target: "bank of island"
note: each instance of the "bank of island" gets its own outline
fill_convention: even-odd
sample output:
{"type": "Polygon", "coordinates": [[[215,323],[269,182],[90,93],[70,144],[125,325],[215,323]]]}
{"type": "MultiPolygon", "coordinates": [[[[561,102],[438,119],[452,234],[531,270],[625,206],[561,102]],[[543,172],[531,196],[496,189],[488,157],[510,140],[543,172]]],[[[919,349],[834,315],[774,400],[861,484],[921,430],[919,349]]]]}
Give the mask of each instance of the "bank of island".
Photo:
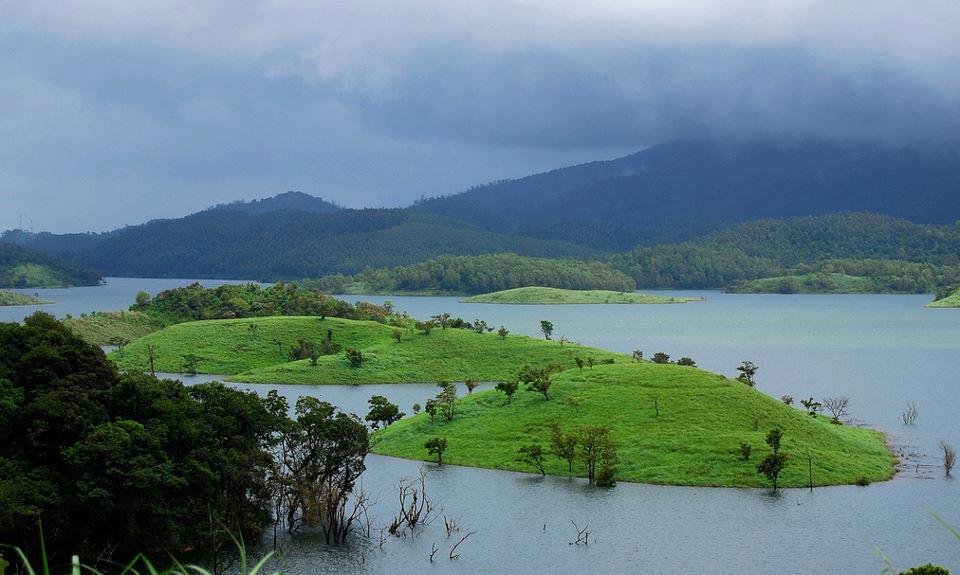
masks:
{"type": "Polygon", "coordinates": [[[511,289],[469,297],[460,301],[464,303],[513,304],[525,305],[556,304],[674,304],[703,301],[703,297],[675,297],[605,290],[574,290],[532,286],[511,289]]]}
{"type": "Polygon", "coordinates": [[[35,305],[48,304],[53,302],[43,300],[36,296],[7,290],[0,290],[0,306],[14,306],[35,305]]]}
{"type": "MultiPolygon", "coordinates": [[[[294,316],[195,321],[175,324],[137,340],[109,355],[122,369],[147,370],[152,356],[156,371],[194,371],[227,374],[232,381],[264,383],[341,384],[516,380],[524,366],[555,366],[547,396],[525,390],[522,384],[510,402],[500,391],[477,392],[457,399],[453,420],[421,413],[401,420],[374,434],[373,451],[379,454],[426,460],[425,442],[434,436],[447,438],[445,463],[532,472],[527,464],[517,461],[519,447],[536,442],[549,454],[550,425],[557,421],[568,434],[588,425],[607,425],[618,452],[616,480],[699,486],[767,486],[756,466],[769,450],[763,440],[770,428],[779,427],[784,431],[782,451],[789,456],[780,483],[787,486],[806,486],[810,462],[815,485],[842,484],[889,479],[896,465],[879,432],[832,423],[789,406],[735,380],[687,366],[657,364],[581,345],[466,327],[442,327],[410,322],[402,326],[364,320],[294,316]],[[753,452],[748,460],[741,457],[741,444],[749,444],[753,452]],[[293,359],[299,354],[312,355],[304,359],[293,359]]],[[[545,472],[558,475],[567,474],[567,463],[547,454],[545,472]]],[[[583,476],[586,470],[577,462],[572,473],[583,476]]]]}
{"type": "Polygon", "coordinates": [[[924,307],[931,308],[960,308],[960,288],[955,288],[951,290],[943,290],[937,294],[935,300],[924,307]]]}

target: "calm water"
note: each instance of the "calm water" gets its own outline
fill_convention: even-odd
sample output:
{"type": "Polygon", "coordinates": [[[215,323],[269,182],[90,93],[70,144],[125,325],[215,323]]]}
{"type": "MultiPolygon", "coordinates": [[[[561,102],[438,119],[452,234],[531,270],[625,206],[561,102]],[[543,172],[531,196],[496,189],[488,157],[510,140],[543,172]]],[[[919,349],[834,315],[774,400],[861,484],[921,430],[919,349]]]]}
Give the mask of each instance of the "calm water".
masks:
{"type": "MultiPolygon", "coordinates": [[[[762,490],[684,488],[621,484],[610,490],[590,489],[582,481],[428,464],[431,498],[444,508],[440,515],[459,518],[465,531],[477,531],[460,549],[461,558],[451,562],[446,555],[459,537],[446,538],[442,516],[415,539],[389,539],[381,550],[375,542],[358,541],[347,549],[331,549],[310,538],[290,547],[278,566],[288,573],[403,573],[423,570],[464,573],[783,573],[879,573],[884,566],[874,547],[881,549],[900,569],[930,561],[960,570],[960,543],[929,514],[929,510],[960,527],[960,481],[942,478],[942,470],[930,468],[907,472],[890,482],[868,486],[785,491],[781,497],[771,497],[762,490]],[[590,547],[569,545],[577,538],[571,521],[590,525],[590,547]],[[433,542],[440,548],[432,565],[427,559],[433,542]]],[[[516,333],[537,335],[541,318],[553,321],[556,336],[617,351],[643,350],[648,356],[657,351],[693,357],[706,369],[732,375],[740,361],[750,359],[759,365],[758,388],[774,396],[848,395],[854,418],[889,432],[896,444],[927,454],[924,464],[937,464],[936,445],[941,439],[960,446],[957,403],[960,398],[960,310],[925,310],[929,296],[813,296],[731,295],[705,291],[706,303],[664,306],[502,306],[458,303],[456,298],[366,297],[371,301],[390,299],[400,308],[420,317],[446,311],[470,320],[478,317],[516,333]],[[921,407],[917,427],[901,426],[899,414],[909,400],[921,407]]],[[[126,308],[139,288],[153,292],[187,280],[110,280],[110,287],[40,291],[60,304],[43,308],[57,314],[126,308]]],[[[364,413],[366,398],[375,393],[386,395],[406,410],[436,393],[432,385],[289,387],[281,388],[290,397],[311,392],[347,410],[364,413]]],[[[373,507],[375,525],[386,525],[395,512],[395,481],[416,474],[420,463],[371,455],[363,485],[379,502],[373,507]]],[[[24,308],[0,309],[0,319],[17,320],[30,311],[24,308]]],[[[263,392],[275,386],[237,385],[263,392]]]]}

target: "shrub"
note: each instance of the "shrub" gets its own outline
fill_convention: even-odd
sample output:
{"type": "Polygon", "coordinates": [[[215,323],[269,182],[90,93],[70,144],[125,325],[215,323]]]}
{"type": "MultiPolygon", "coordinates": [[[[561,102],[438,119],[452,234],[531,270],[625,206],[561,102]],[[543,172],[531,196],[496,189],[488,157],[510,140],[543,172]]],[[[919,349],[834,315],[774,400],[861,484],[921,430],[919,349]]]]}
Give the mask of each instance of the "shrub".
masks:
{"type": "Polygon", "coordinates": [[[855,482],[856,485],[861,486],[867,486],[871,483],[869,479],[864,476],[860,475],[855,482]]]}
{"type": "Polygon", "coordinates": [[[684,356],[686,357],[682,357],[676,361],[676,364],[681,366],[696,367],[695,361],[691,358],[684,356]]]}
{"type": "Polygon", "coordinates": [[[749,460],[752,450],[751,444],[745,442],[740,444],[740,456],[742,460],[747,461],[749,460]]]}
{"type": "Polygon", "coordinates": [[[899,574],[900,575],[950,575],[949,571],[942,567],[931,564],[921,566],[912,568],[899,574]]]}
{"type": "Polygon", "coordinates": [[[659,364],[665,364],[669,363],[670,357],[669,355],[663,352],[656,352],[652,358],[652,362],[659,364]]]}
{"type": "Polygon", "coordinates": [[[348,348],[346,351],[346,355],[350,363],[351,367],[358,368],[362,366],[365,360],[365,359],[361,351],[353,348],[348,348]]]}

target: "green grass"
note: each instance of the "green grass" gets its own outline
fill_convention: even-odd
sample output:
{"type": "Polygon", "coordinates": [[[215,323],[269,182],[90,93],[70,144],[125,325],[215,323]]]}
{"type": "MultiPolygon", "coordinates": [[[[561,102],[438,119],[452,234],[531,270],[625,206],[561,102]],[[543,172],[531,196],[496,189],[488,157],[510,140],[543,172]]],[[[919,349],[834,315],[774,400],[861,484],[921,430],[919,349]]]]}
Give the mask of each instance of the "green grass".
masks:
{"type": "Polygon", "coordinates": [[[692,301],[702,301],[704,298],[678,298],[628,292],[620,292],[604,290],[573,290],[543,287],[522,287],[469,297],[462,300],[463,303],[520,304],[524,305],[539,304],[662,304],[685,303],[692,301]]]}
{"type": "MultiPolygon", "coordinates": [[[[148,368],[148,346],[154,346],[157,356],[155,363],[157,371],[182,371],[184,355],[193,354],[201,358],[198,369],[199,373],[236,374],[287,362],[289,349],[296,345],[300,338],[315,342],[321,341],[328,329],[332,330],[335,341],[346,347],[365,348],[391,340],[393,328],[374,322],[329,318],[322,320],[318,317],[293,316],[196,321],[176,324],[137,340],[127,346],[122,356],[116,351],[109,355],[121,369],[144,371],[148,368]],[[257,325],[257,334],[250,330],[250,325],[257,325]],[[278,345],[276,340],[282,342],[282,354],[278,345]]],[[[295,380],[283,383],[300,383],[295,380]]]]}
{"type": "Polygon", "coordinates": [[[937,300],[926,305],[925,307],[932,308],[960,308],[960,288],[952,294],[942,299],[937,300]]]}
{"type": "MultiPolygon", "coordinates": [[[[478,392],[460,399],[454,421],[431,420],[425,413],[405,419],[375,433],[372,444],[374,453],[420,460],[430,459],[422,444],[431,437],[444,436],[449,441],[443,462],[460,465],[533,472],[531,468],[515,461],[518,447],[535,441],[548,450],[550,422],[559,421],[567,432],[585,425],[604,425],[610,428],[619,453],[617,480],[658,484],[743,487],[768,486],[767,480],[756,472],[757,463],[770,451],[764,441],[767,430],[778,425],[784,430],[782,451],[789,455],[788,465],[781,477],[783,486],[799,487],[807,484],[807,451],[812,455],[814,485],[853,484],[861,476],[873,481],[889,479],[893,475],[895,462],[880,432],[832,424],[824,417],[811,417],[737,381],[690,367],[628,362],[567,371],[555,376],[549,401],[534,392],[519,390],[509,406],[504,395],[496,391],[478,392]],[[739,459],[740,442],[750,443],[754,450],[749,462],[739,459]],[[656,417],[653,398],[658,398],[661,414],[656,417]],[[575,397],[577,408],[568,402],[575,397]]],[[[566,475],[566,462],[549,455],[546,467],[549,474],[566,475]]],[[[579,462],[575,474],[585,475],[579,462]]]]}
{"type": "Polygon", "coordinates": [[[78,317],[70,317],[63,320],[66,325],[87,342],[94,345],[111,345],[111,339],[118,337],[132,341],[159,330],[169,324],[158,317],[135,311],[118,311],[116,312],[95,312],[78,317]]]}
{"type": "Polygon", "coordinates": [[[33,263],[21,263],[9,267],[0,271],[0,286],[9,287],[36,288],[55,288],[70,287],[69,283],[56,271],[48,267],[33,263]]]}
{"type": "Polygon", "coordinates": [[[156,370],[161,371],[181,371],[185,353],[201,356],[200,373],[229,374],[231,380],[256,383],[340,384],[377,383],[400,383],[473,380],[488,381],[514,378],[523,366],[559,363],[566,367],[574,367],[574,357],[592,357],[598,362],[606,358],[628,361],[625,356],[583,346],[510,334],[504,339],[489,333],[480,334],[470,330],[434,328],[429,335],[410,329],[400,329],[374,322],[329,318],[324,320],[314,317],[272,317],[244,319],[199,321],[173,325],[127,345],[122,357],[115,351],[110,356],[122,369],[143,370],[148,368],[147,345],[153,345],[157,353],[156,370]],[[332,330],[334,341],[344,348],[353,347],[362,350],[366,360],[360,368],[351,367],[344,353],[319,357],[317,366],[311,366],[308,360],[287,362],[287,352],[300,338],[319,343],[328,329],[332,330]],[[259,326],[256,339],[248,328],[251,323],[259,326]],[[283,356],[274,341],[279,338],[283,343],[283,356]],[[393,335],[398,329],[402,335],[400,343],[395,341],[393,335]]]}
{"type": "Polygon", "coordinates": [[[837,273],[822,274],[811,273],[807,274],[771,277],[741,282],[724,289],[730,293],[776,293],[841,294],[876,293],[888,291],[880,288],[871,278],[837,273]]]}
{"type": "Polygon", "coordinates": [[[35,296],[12,291],[0,290],[0,306],[12,306],[31,305],[48,304],[53,302],[42,300],[35,296]]]}

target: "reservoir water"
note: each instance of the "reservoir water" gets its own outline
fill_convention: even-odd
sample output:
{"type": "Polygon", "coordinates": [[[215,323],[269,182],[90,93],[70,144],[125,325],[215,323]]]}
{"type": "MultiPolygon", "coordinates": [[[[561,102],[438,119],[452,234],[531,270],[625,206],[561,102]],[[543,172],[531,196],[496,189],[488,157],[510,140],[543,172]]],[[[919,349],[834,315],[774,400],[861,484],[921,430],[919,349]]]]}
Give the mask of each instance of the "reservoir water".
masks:
{"type": "MultiPolygon", "coordinates": [[[[960,481],[944,477],[936,447],[941,440],[960,446],[960,310],[923,309],[930,296],[888,295],[736,295],[713,292],[665,292],[669,295],[704,295],[706,302],[680,305],[511,306],[458,303],[457,297],[343,297],[378,302],[388,299],[417,318],[445,312],[471,320],[478,318],[521,334],[538,335],[540,319],[553,321],[556,336],[624,353],[640,348],[648,357],[657,351],[693,357],[702,368],[733,376],[742,359],[759,364],[758,389],[773,396],[816,397],[845,395],[851,398],[851,415],[859,422],[889,433],[892,444],[914,455],[909,468],[892,481],[870,485],[784,491],[779,497],[762,490],[667,487],[619,483],[614,489],[592,489],[579,480],[427,464],[429,496],[441,508],[436,521],[415,538],[388,538],[381,549],[376,531],[396,514],[396,481],[417,474],[421,463],[370,455],[362,487],[377,500],[373,511],[374,537],[334,549],[309,536],[289,544],[275,566],[290,574],[443,572],[470,573],[722,573],[739,574],[880,573],[884,568],[881,552],[900,569],[932,561],[960,571],[960,543],[932,514],[960,528],[960,481]],[[903,426],[899,414],[910,400],[921,410],[916,427],[903,426]],[[572,522],[590,527],[590,546],[570,545],[577,537],[572,522]],[[459,519],[463,531],[448,538],[443,525],[443,515],[459,519]],[[449,549],[463,534],[476,531],[458,550],[460,559],[448,560],[449,549]],[[439,549],[432,564],[428,558],[434,543],[439,549]]],[[[190,280],[111,279],[106,286],[65,290],[21,290],[59,303],[38,307],[56,315],[127,308],[138,289],[154,293],[190,280]]],[[[430,385],[284,387],[280,391],[291,396],[314,393],[346,410],[363,414],[370,394],[386,395],[406,410],[436,393],[430,385]]],[[[37,307],[0,308],[1,321],[17,321],[37,307]]],[[[263,392],[278,386],[235,385],[263,392]]]]}

